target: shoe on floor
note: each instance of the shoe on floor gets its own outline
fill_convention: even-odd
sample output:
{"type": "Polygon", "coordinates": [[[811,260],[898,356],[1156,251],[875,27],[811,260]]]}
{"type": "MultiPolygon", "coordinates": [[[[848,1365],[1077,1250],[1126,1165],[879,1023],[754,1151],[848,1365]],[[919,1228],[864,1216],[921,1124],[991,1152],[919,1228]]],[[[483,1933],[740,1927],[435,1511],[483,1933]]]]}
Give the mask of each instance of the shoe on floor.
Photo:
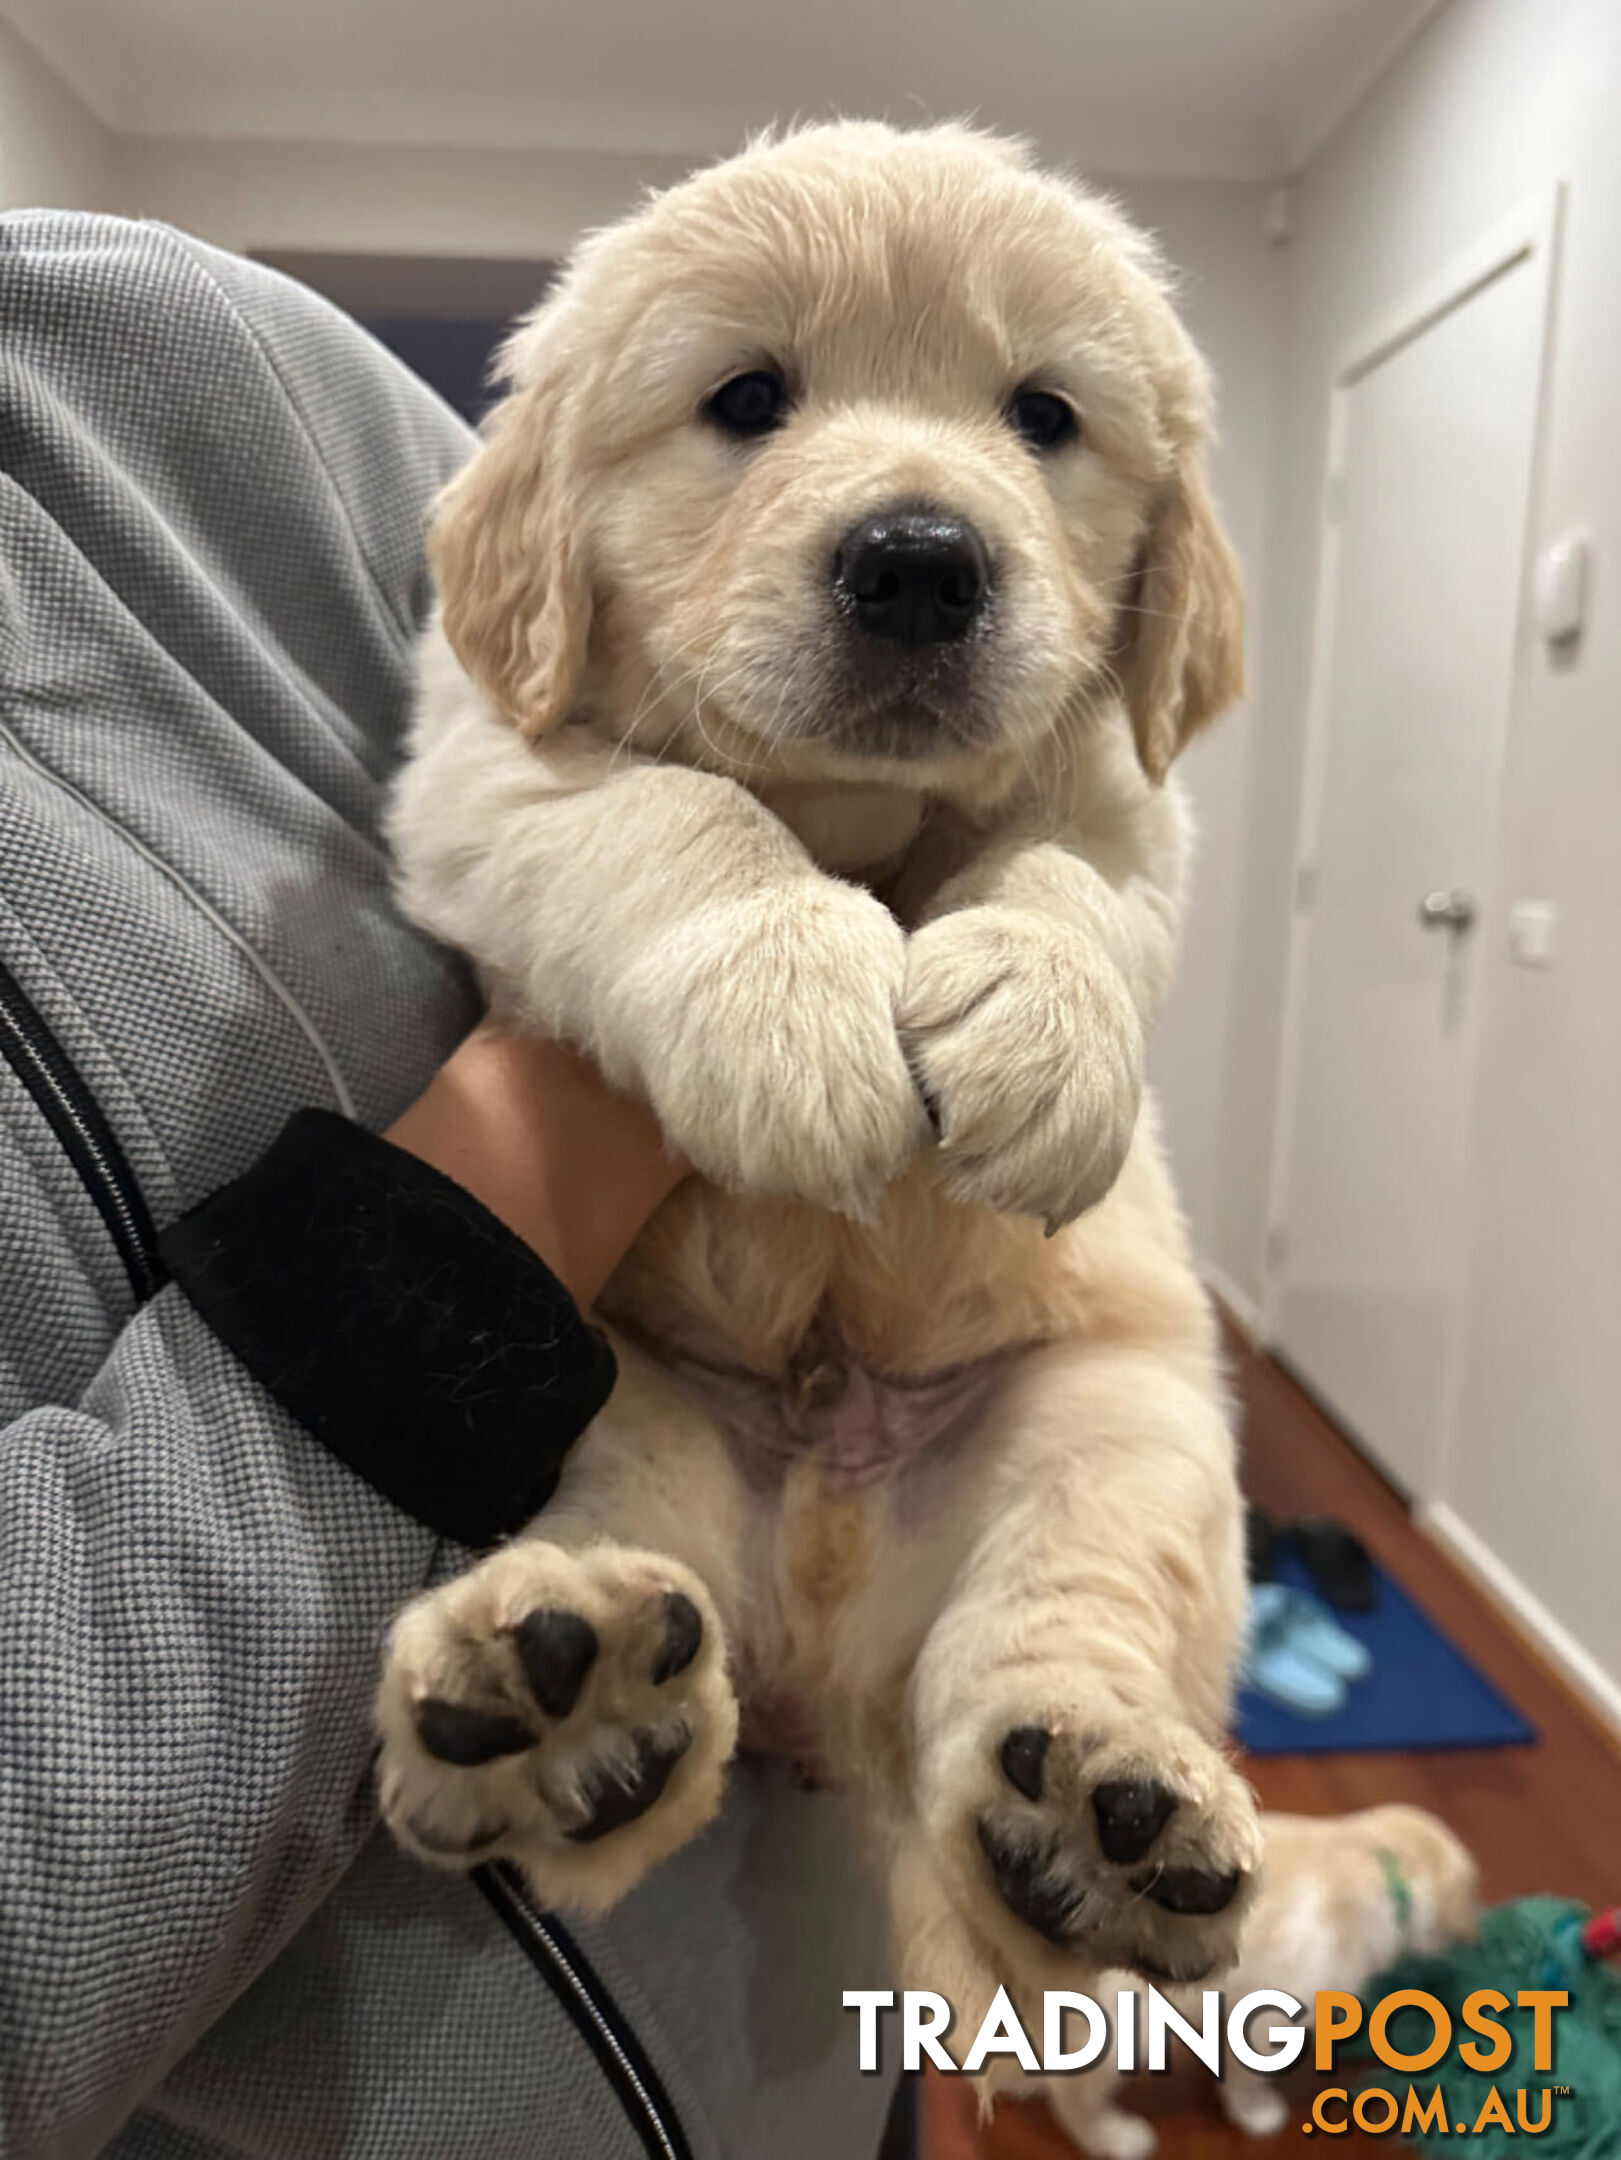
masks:
{"type": "Polygon", "coordinates": [[[1351,1683],[1367,1676],[1372,1662],[1365,1648],[1345,1631],[1319,1601],[1306,1593],[1278,1583],[1259,1583],[1251,1590],[1242,1676],[1245,1685],[1298,1716],[1313,1718],[1331,1717],[1344,1706],[1351,1683]]]}
{"type": "Polygon", "coordinates": [[[1375,1568],[1366,1547],[1346,1526],[1326,1517],[1302,1517],[1289,1532],[1321,1596],[1341,1611],[1370,1612],[1378,1601],[1375,1568]]]}

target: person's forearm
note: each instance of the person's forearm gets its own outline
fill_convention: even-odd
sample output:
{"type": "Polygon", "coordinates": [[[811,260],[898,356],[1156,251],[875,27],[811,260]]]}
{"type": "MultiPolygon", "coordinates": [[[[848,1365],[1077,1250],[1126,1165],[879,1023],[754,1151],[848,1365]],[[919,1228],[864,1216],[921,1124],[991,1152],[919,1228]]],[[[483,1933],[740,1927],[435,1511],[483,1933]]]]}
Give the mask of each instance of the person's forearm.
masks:
{"type": "Polygon", "coordinates": [[[505,1034],[488,1025],[476,1031],[442,1067],[424,1094],[389,1129],[384,1137],[460,1184],[536,1251],[584,1308],[592,1302],[648,1217],[684,1177],[686,1166],[668,1152],[647,1108],[611,1091],[588,1063],[559,1044],[505,1034]]]}
{"type": "MultiPolygon", "coordinates": [[[[426,1582],[438,1541],[306,1437],[173,1286],[135,1313],[80,1398],[31,1408],[0,1429],[8,1555],[0,1580],[0,1625],[9,1663],[0,1702],[0,2014],[0,2149],[12,2160],[99,2153],[167,2070],[255,1979],[344,1873],[370,1825],[358,1798],[368,1774],[378,1641],[394,1612],[426,1582]]],[[[33,1281],[26,1245],[5,1255],[11,1316],[0,1350],[22,1352],[33,1281]]]]}

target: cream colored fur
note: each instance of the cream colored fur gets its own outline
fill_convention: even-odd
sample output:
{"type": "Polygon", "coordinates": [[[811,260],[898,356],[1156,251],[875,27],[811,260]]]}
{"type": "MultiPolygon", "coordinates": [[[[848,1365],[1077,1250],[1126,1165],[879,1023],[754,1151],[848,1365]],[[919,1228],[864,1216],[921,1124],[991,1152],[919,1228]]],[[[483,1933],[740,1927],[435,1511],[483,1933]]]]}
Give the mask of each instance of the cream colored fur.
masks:
{"type": "MultiPolygon", "coordinates": [[[[1227,2004],[1262,1988],[1283,1991],[1310,2009],[1319,1991],[1361,1994],[1375,1977],[1407,1953],[1435,1954],[1475,1934],[1478,1882],[1474,1861],[1453,1833],[1434,1815],[1406,1805],[1387,1805],[1340,1817],[1264,1816],[1265,1859],[1258,1893],[1246,1924],[1238,1967],[1223,1983],[1227,2004]],[[1395,1859],[1412,1902],[1405,1914],[1394,1899],[1381,1852],[1395,1859]]],[[[1032,2081],[1081,2152],[1096,2160],[1147,2160],[1157,2141],[1150,2123],[1118,2107],[1112,2023],[1110,2045],[1097,2069],[1032,2081]]],[[[1218,2090],[1223,2111],[1236,2126],[1257,2138],[1277,2135],[1291,2118],[1277,2079],[1229,2060],[1218,2090]]],[[[1122,1988],[1144,1989],[1124,1973],[1108,1976],[1097,1997],[1109,2009],[1122,1988]]],[[[1197,1992],[1170,1990],[1171,1999],[1191,2023],[1201,2023],[1197,1992]]],[[[1254,2022],[1263,2030],[1278,2014],[1262,2011],[1254,2022]]]]}
{"type": "Polygon", "coordinates": [[[514,333],[485,446],[441,501],[432,538],[442,610],[423,647],[421,707],[392,822],[407,908],[477,960],[499,1011],[585,1048],[615,1084],[644,1097],[699,1174],[653,1220],[601,1300],[621,1339],[621,1382],[529,1536],[410,1609],[394,1633],[380,1701],[385,1811],[406,1843],[434,1858],[513,1856],[549,1897],[601,1908],[712,1813],[737,1714],[797,1739],[854,1799],[888,1880],[901,1975],[951,1994],[966,2018],[1005,1976],[1073,1985],[1077,1970],[1134,1961],[1191,1974],[1231,1957],[1243,1896],[1217,1916],[1166,1912],[1100,1853],[1090,1794],[1107,1779],[1159,1779],[1180,1801],[1151,1865],[1245,1876],[1259,1855],[1252,1801],[1220,1752],[1242,1593],[1232,1442],[1213,1333],[1142,1087],[1143,1045],[1172,971],[1183,895],[1187,819],[1165,773],[1180,744],[1241,687],[1239,588],[1203,480],[1209,391],[1150,244],[1105,203],[968,129],[836,124],[756,145],[584,243],[557,292],[514,333]],[[978,525],[996,566],[996,614],[977,677],[994,724],[903,758],[840,737],[829,705],[829,558],[852,520],[907,500],[943,505],[978,525]],[[911,1376],[996,1356],[997,1390],[969,1439],[857,1486],[808,1457],[764,1476],[642,1342],[798,1382],[820,1360],[911,1376]],[[530,1608],[592,1612],[604,1647],[580,1706],[528,1754],[458,1769],[420,1747],[412,1717],[429,1695],[501,1706],[518,1686],[510,1631],[530,1608]],[[692,1739],[663,1797],[639,1820],[587,1846],[568,1842],[586,1761],[655,1726],[692,1739]],[[983,1826],[1052,1858],[1081,1903],[1074,1939],[1059,1949],[1007,1908],[981,1845],[983,1826]],[[702,412],[720,382],[769,360],[795,393],[790,424],[756,444],[724,441],[702,412]],[[644,1618],[674,1588],[705,1616],[705,1652],[669,1693],[648,1688],[644,1618]],[[1080,444],[1041,457],[1008,426],[1007,399],[1026,382],[1066,395],[1082,418],[1080,444]],[[1029,1723],[1053,1735],[1040,1802],[1017,1791],[998,1763],[1003,1736],[1029,1723]]]}

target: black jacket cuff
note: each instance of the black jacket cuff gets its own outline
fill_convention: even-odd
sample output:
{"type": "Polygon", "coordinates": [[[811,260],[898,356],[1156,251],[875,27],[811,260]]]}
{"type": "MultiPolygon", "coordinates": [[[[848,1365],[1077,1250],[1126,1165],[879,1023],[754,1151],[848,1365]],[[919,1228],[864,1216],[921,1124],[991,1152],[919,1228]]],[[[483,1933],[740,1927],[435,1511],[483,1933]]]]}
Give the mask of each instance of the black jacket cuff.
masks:
{"type": "Polygon", "coordinates": [[[616,1375],[604,1337],[584,1321],[569,1293],[533,1252],[470,1194],[416,1158],[331,1112],[305,1109],[252,1168],[168,1228],[159,1239],[161,1258],[190,1301],[256,1380],[320,1442],[402,1510],[440,1534],[473,1546],[488,1545],[521,1527],[550,1497],[566,1450],[608,1398],[616,1375]]]}

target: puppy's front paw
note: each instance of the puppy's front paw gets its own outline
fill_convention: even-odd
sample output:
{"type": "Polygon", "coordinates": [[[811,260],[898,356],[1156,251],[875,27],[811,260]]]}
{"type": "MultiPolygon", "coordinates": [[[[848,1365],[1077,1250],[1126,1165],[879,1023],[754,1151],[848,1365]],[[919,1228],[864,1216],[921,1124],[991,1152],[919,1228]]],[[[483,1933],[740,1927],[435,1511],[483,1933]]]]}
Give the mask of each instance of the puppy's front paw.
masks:
{"type": "Polygon", "coordinates": [[[899,1016],[902,1042],[935,1118],[953,1192],[1003,1212],[1037,1213],[1054,1229],[1104,1197],[1120,1171],[1134,1132],[1141,1096],[1144,1046],[1141,1022],[1119,973],[1082,931],[1029,912],[986,905],[946,915],[913,934],[899,1016]]]}
{"type": "Polygon", "coordinates": [[[1197,1981],[1232,1964],[1262,1845],[1253,1795],[1223,1757],[1178,1720],[1077,1704],[982,1734],[958,1760],[951,1781],[968,1789],[936,1795],[934,1818],[945,1865],[985,1931],[1008,1958],[1027,1964],[1042,1943],[1093,1968],[1122,1967],[1163,1983],[1197,1981]]]}
{"type": "Polygon", "coordinates": [[[402,1846],[435,1865],[462,1869],[497,1856],[517,1861],[546,1901],[602,1911],[707,1822],[719,1804],[723,1769],[735,1742],[738,1717],[713,1604],[690,1570],[660,1556],[606,1544],[575,1554],[533,1538],[505,1547],[467,1574],[423,1596],[401,1614],[391,1634],[376,1713],[383,1744],[379,1772],[383,1813],[402,1846]]]}
{"type": "Polygon", "coordinates": [[[1087,2160],[1148,2160],[1158,2147],[1158,2137],[1151,2122],[1108,2104],[1086,2106],[1083,2074],[1077,2077],[1049,2080],[1041,2089],[1054,2114],[1087,2160]]]}
{"type": "Polygon", "coordinates": [[[683,925],[654,958],[662,972],[655,1028],[644,1059],[653,1106],[670,1144],[719,1185],[734,1190],[794,1195],[840,1211],[867,1213],[928,1133],[925,1113],[897,1038],[895,1016],[906,965],[906,937],[888,911],[866,892],[817,876],[785,893],[707,912],[683,925]]]}

